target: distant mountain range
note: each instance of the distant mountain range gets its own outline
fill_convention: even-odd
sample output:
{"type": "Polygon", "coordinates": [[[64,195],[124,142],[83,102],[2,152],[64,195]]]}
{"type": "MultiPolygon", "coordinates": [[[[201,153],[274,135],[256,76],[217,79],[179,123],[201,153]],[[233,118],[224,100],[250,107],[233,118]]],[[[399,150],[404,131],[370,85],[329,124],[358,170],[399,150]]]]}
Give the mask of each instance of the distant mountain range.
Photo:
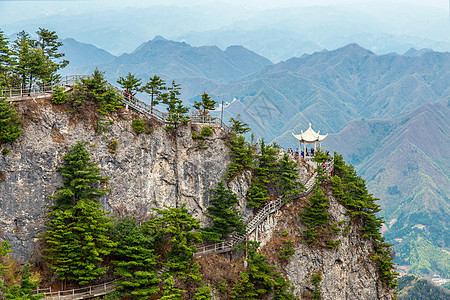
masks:
{"type": "Polygon", "coordinates": [[[423,275],[431,275],[437,273],[446,278],[450,278],[450,254],[444,250],[450,248],[450,207],[449,203],[450,187],[450,160],[446,149],[450,149],[450,100],[446,99],[423,105],[414,111],[400,118],[383,120],[352,120],[339,132],[330,136],[323,144],[326,148],[338,150],[348,161],[357,166],[358,173],[367,180],[368,187],[380,201],[383,209],[381,213],[387,221],[385,235],[389,242],[394,244],[397,253],[396,262],[401,266],[411,266],[404,269],[423,275]]]}
{"type": "Polygon", "coordinates": [[[232,46],[223,51],[214,46],[193,47],[183,42],[176,42],[157,37],[139,46],[132,53],[114,57],[94,48],[89,49],[99,56],[99,64],[85,65],[74,53],[75,65],[64,71],[71,74],[90,73],[96,68],[106,72],[107,78],[114,83],[118,77],[130,72],[144,79],[156,74],[169,81],[174,79],[182,85],[182,98],[188,104],[206,92],[219,102],[225,101],[224,120],[234,117],[250,124],[255,135],[278,143],[284,147],[298,147],[291,133],[306,129],[310,121],[315,130],[332,134],[322,143],[325,148],[342,153],[347,161],[353,164],[365,179],[371,192],[381,199],[382,214],[386,219],[385,235],[390,243],[395,243],[398,262],[404,270],[427,276],[435,273],[450,278],[449,261],[450,242],[449,238],[450,200],[450,157],[446,152],[450,147],[449,101],[450,97],[450,52],[441,53],[426,49],[420,50],[410,49],[403,55],[394,54],[378,55],[353,43],[333,51],[325,50],[292,58],[277,64],[241,46],[232,46]]]}
{"type": "Polygon", "coordinates": [[[81,43],[72,38],[62,39],[63,46],[60,49],[62,53],[65,53],[65,59],[69,60],[70,64],[70,68],[82,66],[91,66],[95,64],[109,63],[114,60],[115,56],[104,50],[96,47],[90,44],[81,43]]]}
{"type": "Polygon", "coordinates": [[[271,61],[241,46],[230,46],[224,51],[214,46],[193,47],[183,42],[180,43],[166,40],[162,37],[158,36],[151,40],[141,45],[130,54],[124,54],[109,61],[104,63],[100,62],[90,66],[76,67],[78,66],[69,67],[62,72],[67,73],[90,74],[96,67],[106,72],[107,77],[114,81],[130,72],[140,77],[147,79],[152,75],[156,74],[164,78],[203,78],[213,80],[219,82],[224,82],[245,76],[260,70],[263,66],[272,64],[271,61]]]}

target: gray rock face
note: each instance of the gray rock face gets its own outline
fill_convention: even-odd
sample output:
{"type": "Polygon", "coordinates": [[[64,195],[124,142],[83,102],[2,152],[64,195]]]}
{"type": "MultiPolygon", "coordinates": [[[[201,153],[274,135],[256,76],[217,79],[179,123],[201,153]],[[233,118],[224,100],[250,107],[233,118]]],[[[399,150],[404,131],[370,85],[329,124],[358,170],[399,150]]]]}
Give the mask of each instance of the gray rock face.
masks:
{"type": "MultiPolygon", "coordinates": [[[[118,214],[133,214],[142,218],[149,214],[153,213],[152,208],[174,207],[185,204],[194,217],[203,220],[210,195],[210,191],[224,175],[229,161],[229,153],[225,141],[226,134],[222,128],[213,128],[214,134],[205,139],[206,150],[199,147],[198,141],[192,139],[192,130],[200,130],[199,125],[184,125],[179,128],[176,137],[161,126],[152,126],[153,133],[136,135],[131,126],[132,115],[128,115],[129,121],[117,118],[104,134],[96,134],[92,126],[84,122],[72,122],[66,113],[54,111],[51,106],[39,103],[21,137],[8,147],[12,151],[4,156],[0,156],[0,170],[5,178],[0,184],[0,228],[13,245],[14,256],[20,260],[25,261],[31,257],[37,235],[43,231],[47,206],[53,203],[49,196],[55,192],[55,187],[61,184],[62,178],[55,167],[63,163],[62,158],[68,149],[78,141],[87,141],[92,161],[97,162],[103,175],[111,177],[107,185],[112,191],[101,199],[105,209],[118,214]],[[108,147],[112,140],[118,140],[117,152],[111,154],[108,147]]],[[[17,108],[19,113],[27,110],[26,105],[22,104],[17,108]]]]}

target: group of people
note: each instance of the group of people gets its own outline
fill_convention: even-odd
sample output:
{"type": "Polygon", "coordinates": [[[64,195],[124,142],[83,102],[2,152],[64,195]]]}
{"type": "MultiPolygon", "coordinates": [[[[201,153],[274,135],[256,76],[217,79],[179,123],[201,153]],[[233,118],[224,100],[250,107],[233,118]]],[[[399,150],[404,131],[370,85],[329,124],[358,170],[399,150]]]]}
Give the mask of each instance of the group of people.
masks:
{"type": "MultiPolygon", "coordinates": [[[[296,157],[298,157],[300,153],[303,159],[306,155],[307,156],[313,157],[315,153],[314,147],[313,149],[312,147],[309,151],[306,147],[306,153],[302,150],[299,154],[299,148],[296,148],[295,152],[293,149],[293,148],[288,148],[287,153],[292,155],[296,157]]],[[[325,152],[328,157],[330,155],[328,150],[325,152]]]]}

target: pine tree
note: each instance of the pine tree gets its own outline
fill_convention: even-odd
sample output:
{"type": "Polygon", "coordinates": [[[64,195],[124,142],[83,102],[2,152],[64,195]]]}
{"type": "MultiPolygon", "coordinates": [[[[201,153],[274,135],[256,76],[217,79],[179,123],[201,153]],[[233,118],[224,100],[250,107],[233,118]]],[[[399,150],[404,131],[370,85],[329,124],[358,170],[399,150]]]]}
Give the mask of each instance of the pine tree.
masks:
{"type": "Polygon", "coordinates": [[[157,257],[154,253],[154,237],[145,232],[141,227],[137,226],[135,218],[127,217],[118,222],[115,226],[112,232],[112,239],[118,244],[111,253],[115,256],[113,262],[115,274],[121,278],[117,281],[118,289],[123,296],[133,299],[149,299],[155,294],[159,292],[159,285],[160,280],[157,276],[155,264],[157,257]]]}
{"type": "Polygon", "coordinates": [[[143,86],[141,90],[145,92],[151,96],[151,104],[150,102],[151,110],[151,114],[154,106],[160,104],[158,103],[164,99],[162,92],[163,91],[167,89],[164,80],[160,78],[161,77],[154,75],[156,76],[151,77],[149,82],[148,82],[143,86]]]}
{"type": "Polygon", "coordinates": [[[193,263],[194,255],[196,251],[195,244],[202,241],[200,229],[199,221],[190,215],[184,205],[179,208],[153,209],[161,216],[150,220],[143,224],[143,228],[153,235],[157,235],[167,244],[170,251],[164,259],[163,266],[169,269],[169,274],[175,274],[181,279],[185,279],[190,278],[196,281],[200,280],[201,276],[198,263],[193,263]]]}
{"type": "Polygon", "coordinates": [[[141,79],[138,78],[134,75],[129,72],[126,76],[127,77],[118,77],[120,78],[116,81],[121,87],[123,89],[126,91],[127,95],[131,95],[135,93],[136,91],[140,90],[141,83],[141,79]]]}
{"type": "Polygon", "coordinates": [[[181,300],[183,299],[182,294],[186,292],[187,291],[175,288],[175,282],[173,276],[169,276],[164,282],[164,288],[162,296],[159,300],[181,300]]]}
{"type": "Polygon", "coordinates": [[[257,157],[257,162],[256,173],[262,182],[267,186],[275,176],[275,171],[278,166],[278,164],[276,156],[278,152],[275,147],[271,144],[267,145],[264,139],[261,139],[260,143],[260,147],[261,155],[257,157]]]}
{"type": "Polygon", "coordinates": [[[250,146],[245,140],[244,136],[240,135],[235,135],[230,142],[230,150],[231,162],[228,167],[227,172],[225,177],[228,182],[235,176],[241,174],[245,170],[251,169],[253,166],[253,151],[250,146]]]}
{"type": "Polygon", "coordinates": [[[21,279],[19,284],[8,287],[3,286],[1,279],[0,282],[0,290],[3,291],[3,295],[6,300],[36,300],[44,298],[44,294],[40,294],[32,295],[31,292],[37,289],[38,281],[31,279],[32,275],[30,271],[30,265],[26,263],[24,267],[21,271],[21,279]]]}
{"type": "Polygon", "coordinates": [[[279,166],[276,175],[275,185],[278,187],[278,191],[281,195],[285,196],[289,196],[299,194],[304,188],[304,187],[300,180],[298,173],[297,164],[289,158],[289,156],[286,152],[279,161],[279,166]]]}
{"type": "Polygon", "coordinates": [[[199,110],[203,118],[206,118],[209,110],[214,110],[215,106],[215,105],[217,102],[212,99],[211,98],[207,93],[203,93],[201,97],[202,97],[201,102],[195,101],[193,107],[198,110],[199,110]]]}
{"type": "Polygon", "coordinates": [[[229,123],[231,123],[231,127],[234,132],[239,135],[239,134],[243,134],[248,132],[252,129],[249,128],[249,124],[243,122],[235,119],[234,118],[230,118],[229,123]]]}
{"type": "Polygon", "coordinates": [[[0,98],[0,144],[5,143],[12,142],[16,140],[20,135],[22,131],[21,128],[22,122],[20,118],[17,114],[13,106],[8,102],[7,102],[2,98],[0,98]]]}
{"type": "Polygon", "coordinates": [[[48,60],[45,55],[43,50],[35,47],[36,41],[31,38],[29,34],[24,31],[20,31],[18,35],[12,46],[13,55],[16,62],[15,71],[21,78],[22,82],[21,87],[25,88],[27,84],[30,90],[34,82],[39,76],[47,71],[48,64],[48,60]]]}
{"type": "Polygon", "coordinates": [[[10,48],[9,47],[9,42],[7,38],[5,37],[4,32],[0,30],[0,90],[4,87],[10,87],[10,72],[12,71],[14,62],[13,59],[12,54],[13,54],[10,48]]]}
{"type": "Polygon", "coordinates": [[[252,182],[251,186],[247,195],[248,205],[251,207],[257,208],[262,206],[269,201],[268,186],[274,178],[278,167],[278,163],[276,157],[277,151],[273,145],[266,145],[266,144],[263,138],[260,142],[260,147],[261,155],[256,157],[256,165],[252,182]]]}
{"type": "Polygon", "coordinates": [[[55,31],[51,31],[40,27],[36,33],[38,37],[37,41],[35,42],[35,46],[43,52],[45,59],[46,64],[44,70],[39,76],[42,81],[43,85],[50,83],[55,82],[59,80],[61,76],[56,72],[69,64],[69,61],[62,59],[66,55],[58,52],[59,48],[64,44],[58,40],[59,38],[55,31]]]}
{"type": "Polygon", "coordinates": [[[64,280],[73,280],[82,285],[91,282],[106,272],[107,268],[100,266],[106,256],[116,244],[108,236],[108,232],[112,226],[111,220],[107,217],[99,202],[99,197],[107,193],[108,189],[100,189],[96,187],[101,183],[107,182],[108,178],[101,175],[96,164],[90,161],[90,155],[83,142],[77,142],[63,158],[66,165],[58,168],[63,177],[63,185],[57,188],[57,192],[54,197],[55,205],[51,207],[51,212],[47,215],[50,220],[46,225],[47,230],[43,235],[49,247],[45,249],[47,253],[48,265],[64,280]]]}
{"type": "Polygon", "coordinates": [[[173,123],[173,125],[165,126],[168,128],[176,128],[180,122],[185,123],[189,121],[189,117],[186,115],[189,111],[189,107],[185,107],[182,102],[179,98],[180,92],[180,86],[173,81],[172,86],[168,89],[170,93],[165,93],[161,95],[162,99],[162,102],[168,106],[167,108],[168,116],[166,120],[173,123]]]}
{"type": "Polygon", "coordinates": [[[247,198],[249,208],[250,207],[257,208],[262,206],[270,200],[267,189],[266,185],[261,180],[259,176],[253,178],[251,185],[248,191],[247,198]]]}
{"type": "Polygon", "coordinates": [[[210,205],[207,209],[208,212],[207,216],[212,219],[212,226],[208,227],[202,228],[203,238],[212,241],[219,241],[224,239],[229,234],[235,231],[241,233],[245,233],[245,225],[238,211],[233,206],[239,203],[239,200],[233,192],[225,188],[223,181],[220,181],[217,188],[212,189],[215,197],[209,200],[210,205]]]}
{"type": "Polygon", "coordinates": [[[97,106],[98,110],[102,115],[106,115],[110,112],[115,111],[122,106],[121,97],[113,87],[109,86],[108,82],[104,79],[104,73],[96,69],[90,77],[82,79],[80,84],[76,85],[73,100],[73,104],[77,106],[81,106],[84,101],[88,101],[93,103],[97,106]]]}
{"type": "Polygon", "coordinates": [[[306,209],[300,213],[301,218],[300,220],[305,224],[307,228],[304,232],[306,242],[310,244],[318,244],[318,238],[320,238],[325,227],[329,222],[329,218],[330,214],[327,212],[328,206],[329,208],[328,201],[321,189],[316,187],[313,193],[310,197],[310,205],[306,207],[306,209]]]}

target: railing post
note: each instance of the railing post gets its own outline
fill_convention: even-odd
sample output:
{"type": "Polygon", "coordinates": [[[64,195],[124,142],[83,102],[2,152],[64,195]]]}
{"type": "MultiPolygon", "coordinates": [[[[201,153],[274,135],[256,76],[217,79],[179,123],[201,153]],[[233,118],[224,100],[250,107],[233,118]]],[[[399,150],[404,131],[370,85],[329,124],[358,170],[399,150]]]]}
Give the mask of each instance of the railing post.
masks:
{"type": "Polygon", "coordinates": [[[89,295],[93,294],[92,293],[92,286],[90,286],[89,289],[89,295]]]}
{"type": "Polygon", "coordinates": [[[72,293],[72,299],[76,298],[75,297],[75,293],[73,288],[72,293]]]}
{"type": "Polygon", "coordinates": [[[58,291],[58,299],[60,299],[60,291],[58,291]]]}
{"type": "Polygon", "coordinates": [[[106,283],[104,283],[104,290],[106,293],[106,283]]]}

